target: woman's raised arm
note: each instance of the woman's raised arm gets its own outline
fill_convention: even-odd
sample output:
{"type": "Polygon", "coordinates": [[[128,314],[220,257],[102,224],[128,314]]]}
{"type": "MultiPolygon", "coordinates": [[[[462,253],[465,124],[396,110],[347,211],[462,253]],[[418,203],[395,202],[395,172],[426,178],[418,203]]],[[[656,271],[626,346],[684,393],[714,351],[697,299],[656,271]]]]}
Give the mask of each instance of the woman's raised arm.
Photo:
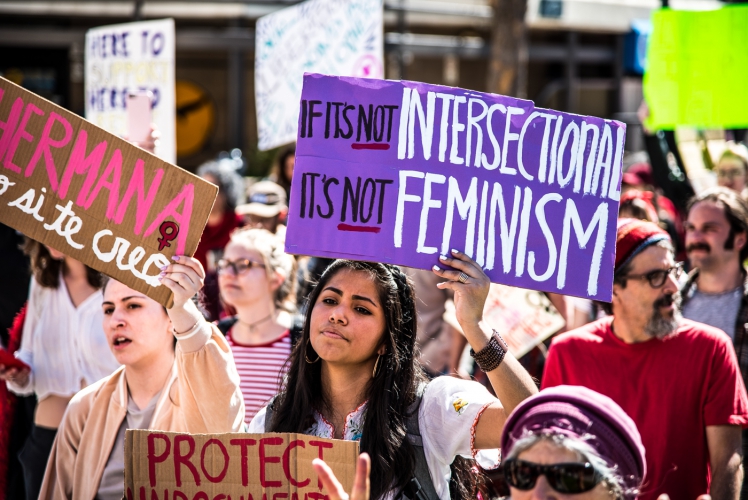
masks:
{"type": "Polygon", "coordinates": [[[174,304],[168,311],[178,343],[177,358],[177,368],[180,385],[180,404],[184,409],[185,418],[189,431],[193,433],[239,432],[243,426],[245,410],[239,383],[239,378],[231,351],[225,339],[215,325],[208,324],[191,299],[203,285],[205,274],[201,264],[196,259],[184,256],[173,257],[176,262],[165,267],[162,272],[162,283],[174,292],[174,304]]]}
{"type": "MultiPolygon", "coordinates": [[[[440,258],[442,265],[434,267],[433,272],[448,281],[437,284],[439,288],[452,290],[454,294],[455,311],[457,319],[470,346],[477,354],[488,345],[493,336],[493,331],[483,320],[483,312],[490,285],[490,281],[479,265],[464,253],[453,250],[451,256],[440,258]]],[[[486,409],[480,418],[476,427],[474,448],[479,449],[499,448],[501,432],[506,419],[511,412],[521,401],[539,391],[530,375],[508,351],[506,344],[500,341],[503,348],[507,351],[501,363],[495,368],[487,372],[488,377],[495,392],[500,401],[486,409]]]]}

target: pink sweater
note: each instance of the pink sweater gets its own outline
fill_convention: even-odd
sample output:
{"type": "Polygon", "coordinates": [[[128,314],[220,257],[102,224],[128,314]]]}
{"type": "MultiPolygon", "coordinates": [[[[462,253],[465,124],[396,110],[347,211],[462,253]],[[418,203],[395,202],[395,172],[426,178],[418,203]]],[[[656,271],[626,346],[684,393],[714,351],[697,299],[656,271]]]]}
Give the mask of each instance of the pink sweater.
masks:
{"type": "MultiPolygon", "coordinates": [[[[179,335],[172,374],[163,391],[157,404],[150,428],[155,430],[196,433],[215,433],[240,432],[243,427],[245,408],[239,385],[239,378],[231,351],[217,327],[202,321],[190,331],[179,335]]],[[[70,402],[58,432],[48,463],[39,499],[61,499],[94,500],[100,481],[120,427],[126,416],[128,394],[125,377],[125,367],[121,367],[110,376],[95,383],[76,394],[70,402]]]]}

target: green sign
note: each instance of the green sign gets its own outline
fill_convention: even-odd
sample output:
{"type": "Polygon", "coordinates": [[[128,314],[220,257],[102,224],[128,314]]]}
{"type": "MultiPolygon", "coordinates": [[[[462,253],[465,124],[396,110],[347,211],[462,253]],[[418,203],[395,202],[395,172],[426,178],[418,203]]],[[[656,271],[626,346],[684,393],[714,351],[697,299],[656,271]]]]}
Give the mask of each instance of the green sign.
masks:
{"type": "Polygon", "coordinates": [[[650,116],[646,124],[649,129],[672,129],[676,126],[691,126],[699,128],[739,128],[748,127],[748,5],[732,5],[709,11],[682,11],[663,9],[656,11],[653,16],[653,29],[650,37],[644,81],[644,94],[650,110],[650,116]]]}

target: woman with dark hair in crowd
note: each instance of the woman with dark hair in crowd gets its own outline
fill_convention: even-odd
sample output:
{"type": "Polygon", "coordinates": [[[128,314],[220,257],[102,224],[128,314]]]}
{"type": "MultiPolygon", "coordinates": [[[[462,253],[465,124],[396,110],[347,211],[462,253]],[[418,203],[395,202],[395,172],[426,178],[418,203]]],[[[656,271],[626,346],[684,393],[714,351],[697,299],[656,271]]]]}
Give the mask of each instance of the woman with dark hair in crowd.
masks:
{"type": "Polygon", "coordinates": [[[207,323],[191,299],[203,285],[204,271],[197,259],[179,256],[161,272],[160,281],[173,292],[173,306],[167,310],[154,300],[114,280],[108,280],[103,291],[103,303],[96,304],[103,312],[103,325],[109,347],[122,367],[107,377],[78,392],[72,399],[61,423],[45,474],[39,499],[118,500],[123,498],[125,461],[124,450],[125,430],[144,429],[189,433],[215,433],[238,432],[244,425],[244,407],[234,361],[225,339],[214,325],[207,323]]]}
{"type": "Polygon", "coordinates": [[[19,455],[23,470],[27,498],[35,500],[38,496],[49,454],[59,425],[70,400],[79,390],[110,374],[120,366],[109,349],[102,326],[101,299],[101,275],[84,264],[38,242],[28,239],[24,248],[30,256],[33,273],[20,349],[15,356],[28,365],[29,369],[7,369],[0,365],[0,379],[4,379],[12,392],[22,395],[36,394],[38,401],[31,433],[19,455]]]}
{"type": "Polygon", "coordinates": [[[287,197],[287,201],[290,202],[291,186],[295,164],[295,144],[291,144],[281,148],[275,158],[270,176],[270,180],[272,180],[281,186],[286,191],[287,197]]]}
{"type": "Polygon", "coordinates": [[[205,285],[202,292],[202,304],[212,320],[217,320],[224,313],[219,300],[219,294],[215,268],[216,262],[221,258],[223,250],[228,243],[232,232],[242,224],[242,217],[236,214],[235,210],[238,205],[244,202],[245,196],[244,180],[236,171],[236,162],[230,159],[222,159],[205,163],[198,168],[197,174],[204,179],[218,186],[218,193],[194,256],[203,266],[207,273],[205,285]]]}
{"type": "Polygon", "coordinates": [[[236,311],[236,315],[221,321],[218,325],[225,335],[233,354],[241,380],[241,387],[246,408],[245,419],[247,423],[279,390],[285,371],[286,362],[292,349],[291,330],[293,319],[290,313],[295,309],[295,258],[285,253],[283,239],[264,229],[253,229],[235,230],[224,252],[224,258],[218,262],[218,278],[222,300],[236,311]]]}
{"type": "Polygon", "coordinates": [[[501,430],[508,415],[514,407],[537,390],[531,378],[511,354],[497,332],[491,330],[481,321],[490,281],[480,267],[466,255],[453,251],[451,257],[443,257],[433,271],[446,280],[437,287],[453,290],[457,318],[481,368],[487,373],[499,400],[478,383],[449,377],[438,377],[428,383],[415,354],[416,316],[412,283],[398,267],[385,264],[336,260],[324,273],[309,298],[309,306],[301,338],[291,354],[288,376],[282,392],[251,421],[249,432],[295,432],[322,437],[361,441],[361,450],[371,455],[372,498],[419,498],[424,499],[475,498],[474,484],[468,484],[470,469],[461,457],[476,456],[478,450],[493,450],[495,460],[501,430]],[[449,466],[454,463],[459,473],[453,474],[449,466]]]}

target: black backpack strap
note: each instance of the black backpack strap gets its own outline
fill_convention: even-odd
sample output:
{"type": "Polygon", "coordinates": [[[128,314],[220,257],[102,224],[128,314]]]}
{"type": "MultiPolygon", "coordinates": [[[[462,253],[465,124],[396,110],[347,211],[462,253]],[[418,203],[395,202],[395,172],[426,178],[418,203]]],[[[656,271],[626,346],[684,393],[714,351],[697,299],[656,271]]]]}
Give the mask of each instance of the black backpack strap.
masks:
{"type": "Polygon", "coordinates": [[[401,498],[413,500],[438,500],[439,498],[434,487],[433,481],[431,477],[424,451],[422,435],[420,431],[419,414],[420,407],[427,384],[422,382],[417,389],[416,399],[409,409],[409,413],[406,423],[406,430],[408,439],[414,447],[415,455],[415,467],[413,479],[407,484],[402,493],[401,498]]]}
{"type": "Polygon", "coordinates": [[[272,420],[274,412],[274,408],[273,408],[276,397],[273,397],[266,406],[266,409],[264,425],[264,429],[265,433],[270,432],[270,427],[272,420]]]}
{"type": "Polygon", "coordinates": [[[219,320],[216,325],[223,335],[225,336],[227,333],[234,325],[237,321],[237,319],[234,315],[234,317],[229,317],[219,320]]]}

